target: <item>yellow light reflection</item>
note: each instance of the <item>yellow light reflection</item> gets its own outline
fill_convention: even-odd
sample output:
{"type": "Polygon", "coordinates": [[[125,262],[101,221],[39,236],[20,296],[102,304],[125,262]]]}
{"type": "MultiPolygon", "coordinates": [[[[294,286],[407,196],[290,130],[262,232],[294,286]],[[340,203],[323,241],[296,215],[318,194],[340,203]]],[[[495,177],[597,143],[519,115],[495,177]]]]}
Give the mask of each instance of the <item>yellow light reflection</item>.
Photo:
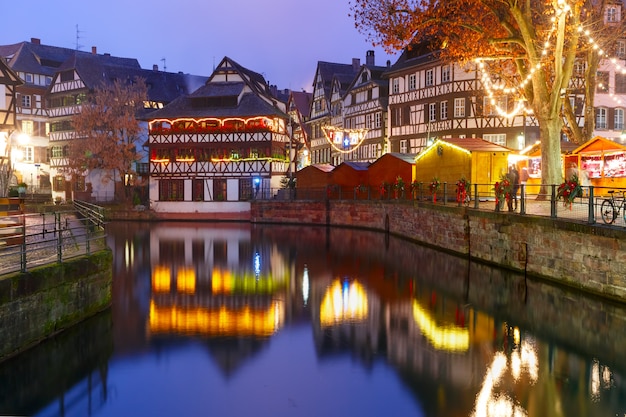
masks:
{"type": "Polygon", "coordinates": [[[364,320],[367,316],[368,310],[367,294],[361,284],[356,281],[343,283],[339,280],[335,280],[327,290],[322,300],[320,307],[320,323],[322,327],[326,326],[330,326],[347,321],[351,322],[364,320]]]}
{"type": "Polygon", "coordinates": [[[436,349],[460,352],[465,351],[469,349],[469,333],[468,329],[461,328],[451,325],[442,326],[438,325],[429,312],[421,307],[418,302],[413,300],[413,316],[416,323],[419,327],[421,332],[436,349]]]}
{"type": "Polygon", "coordinates": [[[233,280],[231,275],[229,271],[222,271],[218,269],[214,269],[212,272],[212,294],[229,294],[232,290],[233,284],[233,280]]]}
{"type": "Polygon", "coordinates": [[[185,308],[177,306],[157,306],[152,300],[150,304],[149,329],[151,333],[175,333],[232,336],[270,336],[282,327],[284,320],[284,303],[276,299],[266,310],[254,310],[247,306],[237,310],[224,307],[218,309],[196,308],[185,308]]]}
{"type": "Polygon", "coordinates": [[[170,292],[171,284],[171,272],[169,268],[164,266],[155,266],[152,277],[152,290],[155,292],[170,292]]]}
{"type": "Polygon", "coordinates": [[[183,268],[178,271],[177,276],[177,291],[180,293],[184,293],[191,294],[195,293],[196,285],[196,280],[195,271],[190,268],[183,268]]]}

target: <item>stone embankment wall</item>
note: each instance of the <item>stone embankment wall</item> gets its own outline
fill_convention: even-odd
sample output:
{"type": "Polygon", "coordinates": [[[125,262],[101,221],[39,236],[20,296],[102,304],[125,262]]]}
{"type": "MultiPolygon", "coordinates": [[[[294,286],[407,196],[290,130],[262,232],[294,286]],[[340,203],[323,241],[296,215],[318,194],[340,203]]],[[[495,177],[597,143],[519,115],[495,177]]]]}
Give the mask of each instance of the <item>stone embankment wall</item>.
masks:
{"type": "Polygon", "coordinates": [[[335,201],[319,202],[297,201],[293,202],[259,201],[252,204],[251,221],[258,223],[309,224],[354,227],[383,231],[470,258],[556,282],[619,301],[626,301],[626,230],[557,219],[503,212],[482,211],[451,205],[435,205],[416,202],[335,201]]]}
{"type": "Polygon", "coordinates": [[[53,264],[35,269],[29,272],[0,278],[0,360],[26,349],[30,346],[110,306],[111,300],[112,270],[112,254],[110,250],[104,250],[97,253],[58,264],[53,264]]]}

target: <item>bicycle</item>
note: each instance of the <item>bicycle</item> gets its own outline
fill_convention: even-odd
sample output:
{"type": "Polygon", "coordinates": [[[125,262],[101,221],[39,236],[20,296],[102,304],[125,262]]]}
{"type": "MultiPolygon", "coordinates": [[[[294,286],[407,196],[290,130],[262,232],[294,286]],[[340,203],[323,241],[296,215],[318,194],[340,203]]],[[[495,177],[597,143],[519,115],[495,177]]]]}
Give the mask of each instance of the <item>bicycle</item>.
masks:
{"type": "Polygon", "coordinates": [[[625,222],[626,222],[626,202],[625,191],[619,191],[616,193],[621,193],[621,197],[615,197],[615,190],[611,190],[607,192],[610,194],[610,198],[604,199],[601,204],[601,216],[605,224],[612,224],[621,212],[625,222]]]}

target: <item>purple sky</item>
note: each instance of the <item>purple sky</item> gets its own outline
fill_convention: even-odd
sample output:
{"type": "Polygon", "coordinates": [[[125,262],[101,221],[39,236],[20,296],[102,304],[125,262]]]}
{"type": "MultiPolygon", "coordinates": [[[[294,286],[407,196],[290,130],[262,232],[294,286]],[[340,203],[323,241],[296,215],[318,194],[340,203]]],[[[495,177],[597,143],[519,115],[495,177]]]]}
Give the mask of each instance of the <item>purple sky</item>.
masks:
{"type": "Polygon", "coordinates": [[[167,71],[188,73],[208,76],[223,57],[228,56],[247,68],[263,74],[268,82],[282,88],[311,91],[317,60],[350,64],[353,58],[360,58],[364,64],[367,49],[375,49],[376,65],[385,65],[387,58],[393,63],[398,55],[389,56],[380,48],[374,48],[354,27],[353,19],[348,16],[349,8],[348,0],[120,0],[95,1],[73,0],[32,0],[27,2],[6,2],[2,6],[2,27],[0,44],[10,44],[29,40],[33,37],[41,39],[42,44],[75,48],[78,24],[80,49],[87,52],[95,45],[99,53],[110,53],[116,56],[137,58],[143,68],[150,68],[157,63],[162,70],[164,57],[167,71]]]}

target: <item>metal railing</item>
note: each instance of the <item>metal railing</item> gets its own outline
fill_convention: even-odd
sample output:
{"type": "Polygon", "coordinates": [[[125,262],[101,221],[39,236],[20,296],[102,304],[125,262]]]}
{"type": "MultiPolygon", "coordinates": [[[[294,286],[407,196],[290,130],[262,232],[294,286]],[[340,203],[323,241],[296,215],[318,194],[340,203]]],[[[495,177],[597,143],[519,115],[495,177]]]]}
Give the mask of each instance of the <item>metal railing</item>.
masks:
{"type": "MultiPolygon", "coordinates": [[[[280,200],[284,201],[295,200],[323,201],[330,200],[384,200],[398,202],[417,201],[434,204],[464,206],[474,209],[509,212],[507,199],[496,206],[496,196],[493,184],[472,184],[466,194],[467,198],[462,198],[457,192],[456,184],[442,183],[434,194],[426,183],[415,186],[408,185],[401,189],[388,185],[377,187],[366,186],[348,187],[335,185],[313,188],[305,188],[267,189],[255,196],[255,200],[280,200]]],[[[611,187],[582,187],[582,193],[569,201],[558,197],[559,185],[521,184],[517,196],[516,201],[512,200],[511,211],[523,215],[535,215],[584,222],[591,224],[598,223],[618,227],[626,227],[626,206],[623,202],[625,188],[611,187]],[[602,203],[612,199],[615,215],[610,222],[610,213],[603,212],[602,203]]]]}
{"type": "Polygon", "coordinates": [[[72,258],[93,253],[106,247],[103,219],[93,213],[87,216],[77,211],[58,211],[60,212],[12,215],[0,217],[0,275],[16,272],[25,272],[34,267],[54,263],[59,263],[72,258]]]}

